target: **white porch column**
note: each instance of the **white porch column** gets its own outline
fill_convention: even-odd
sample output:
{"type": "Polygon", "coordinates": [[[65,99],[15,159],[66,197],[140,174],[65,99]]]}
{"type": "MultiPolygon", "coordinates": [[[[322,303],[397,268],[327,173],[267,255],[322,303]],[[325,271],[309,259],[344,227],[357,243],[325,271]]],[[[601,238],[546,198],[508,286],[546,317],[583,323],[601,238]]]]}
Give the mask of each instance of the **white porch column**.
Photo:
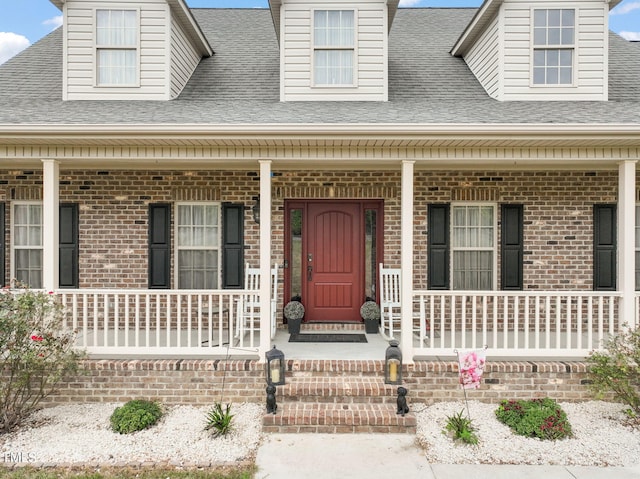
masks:
{"type": "Polygon", "coordinates": [[[414,219],[414,161],[404,160],[402,164],[401,201],[401,287],[401,342],[400,346],[403,356],[403,362],[408,364],[413,363],[413,308],[412,304],[413,282],[413,261],[414,253],[413,249],[414,219]]]}
{"type": "Polygon", "coordinates": [[[622,324],[626,323],[631,328],[636,327],[635,294],[635,240],[636,164],[635,159],[619,163],[618,223],[617,221],[619,247],[618,254],[618,288],[623,294],[620,306],[620,319],[622,324]]]}
{"type": "Polygon", "coordinates": [[[271,191],[271,160],[260,160],[260,270],[260,342],[259,353],[260,361],[264,361],[264,354],[270,349],[271,341],[271,328],[270,324],[271,318],[270,310],[271,306],[271,209],[272,202],[271,191]]]}
{"type": "Polygon", "coordinates": [[[43,159],[43,205],[42,209],[43,221],[42,239],[43,241],[43,288],[48,291],[56,290],[59,285],[59,161],[51,159],[43,159]]]}

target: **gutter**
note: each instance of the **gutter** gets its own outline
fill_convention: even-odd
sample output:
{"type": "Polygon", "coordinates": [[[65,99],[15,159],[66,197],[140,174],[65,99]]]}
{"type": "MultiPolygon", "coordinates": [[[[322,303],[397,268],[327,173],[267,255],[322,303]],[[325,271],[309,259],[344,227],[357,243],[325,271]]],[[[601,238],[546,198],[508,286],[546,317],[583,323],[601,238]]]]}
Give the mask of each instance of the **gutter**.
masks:
{"type": "Polygon", "coordinates": [[[460,136],[478,135],[492,137],[505,135],[538,136],[543,135],[547,137],[570,136],[606,137],[635,136],[640,135],[640,124],[635,123],[603,124],[514,124],[510,123],[498,124],[380,124],[333,124],[272,123],[274,124],[154,124],[65,124],[61,125],[41,124],[0,124],[0,137],[79,137],[103,137],[116,135],[121,138],[178,137],[239,137],[271,136],[278,137],[305,136],[359,137],[380,136],[406,137],[443,135],[460,136]]]}

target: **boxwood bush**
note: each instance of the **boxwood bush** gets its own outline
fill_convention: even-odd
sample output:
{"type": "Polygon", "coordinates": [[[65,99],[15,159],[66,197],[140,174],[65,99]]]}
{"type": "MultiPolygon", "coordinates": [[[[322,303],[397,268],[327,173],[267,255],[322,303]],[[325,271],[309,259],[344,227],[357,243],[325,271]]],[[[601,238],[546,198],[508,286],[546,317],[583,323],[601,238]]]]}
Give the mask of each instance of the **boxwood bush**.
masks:
{"type": "Polygon", "coordinates": [[[157,423],[162,416],[162,411],[160,407],[157,403],[146,400],[131,400],[121,407],[116,408],[110,418],[110,422],[113,430],[121,434],[126,434],[146,429],[157,423]]]}

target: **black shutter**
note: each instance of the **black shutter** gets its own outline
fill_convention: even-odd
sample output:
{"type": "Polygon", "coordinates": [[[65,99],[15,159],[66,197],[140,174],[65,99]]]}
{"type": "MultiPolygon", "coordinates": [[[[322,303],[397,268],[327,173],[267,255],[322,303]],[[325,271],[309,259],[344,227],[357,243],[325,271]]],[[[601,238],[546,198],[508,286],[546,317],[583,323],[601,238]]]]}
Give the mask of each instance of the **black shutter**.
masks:
{"type": "Polygon", "coordinates": [[[79,288],[79,209],[77,204],[60,204],[59,209],[59,288],[79,288]]]}
{"type": "Polygon", "coordinates": [[[617,241],[616,205],[612,204],[594,205],[594,290],[603,290],[612,291],[616,290],[616,279],[617,273],[616,269],[617,241]]]}
{"type": "Polygon", "coordinates": [[[243,287],[244,239],[244,204],[238,204],[224,203],[222,209],[222,214],[223,222],[222,226],[223,232],[222,268],[223,288],[228,289],[239,289],[243,287]]]}
{"type": "Polygon", "coordinates": [[[148,268],[148,288],[155,289],[170,288],[170,262],[171,258],[170,243],[171,204],[149,204],[149,211],[148,268]]]}
{"type": "Polygon", "coordinates": [[[449,290],[449,211],[450,209],[448,204],[431,204],[428,208],[428,288],[436,290],[449,290]]]}
{"type": "Polygon", "coordinates": [[[501,284],[502,290],[523,290],[523,254],[524,250],[523,237],[523,205],[502,205],[501,220],[501,284]]]}
{"type": "Polygon", "coordinates": [[[6,232],[5,205],[3,201],[0,205],[0,262],[1,266],[0,271],[0,286],[6,286],[6,267],[7,269],[5,251],[6,246],[5,242],[6,232]]]}

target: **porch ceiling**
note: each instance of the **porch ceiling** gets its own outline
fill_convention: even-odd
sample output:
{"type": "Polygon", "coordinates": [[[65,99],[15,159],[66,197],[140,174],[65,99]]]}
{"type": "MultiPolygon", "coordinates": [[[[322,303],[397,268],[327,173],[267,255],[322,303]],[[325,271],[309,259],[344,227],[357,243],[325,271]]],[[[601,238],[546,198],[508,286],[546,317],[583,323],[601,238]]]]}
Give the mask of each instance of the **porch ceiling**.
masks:
{"type": "Polygon", "coordinates": [[[16,160],[21,166],[39,165],[42,158],[58,158],[67,166],[90,168],[175,167],[196,169],[216,166],[230,168],[254,168],[258,159],[271,159],[286,167],[335,166],[351,170],[360,163],[364,166],[391,167],[406,159],[417,161],[416,166],[470,168],[477,167],[480,161],[485,166],[510,167],[583,167],[613,168],[616,161],[640,157],[640,125],[414,125],[342,125],[271,124],[267,125],[75,125],[71,126],[31,125],[0,125],[0,167],[16,167],[16,160]]]}

